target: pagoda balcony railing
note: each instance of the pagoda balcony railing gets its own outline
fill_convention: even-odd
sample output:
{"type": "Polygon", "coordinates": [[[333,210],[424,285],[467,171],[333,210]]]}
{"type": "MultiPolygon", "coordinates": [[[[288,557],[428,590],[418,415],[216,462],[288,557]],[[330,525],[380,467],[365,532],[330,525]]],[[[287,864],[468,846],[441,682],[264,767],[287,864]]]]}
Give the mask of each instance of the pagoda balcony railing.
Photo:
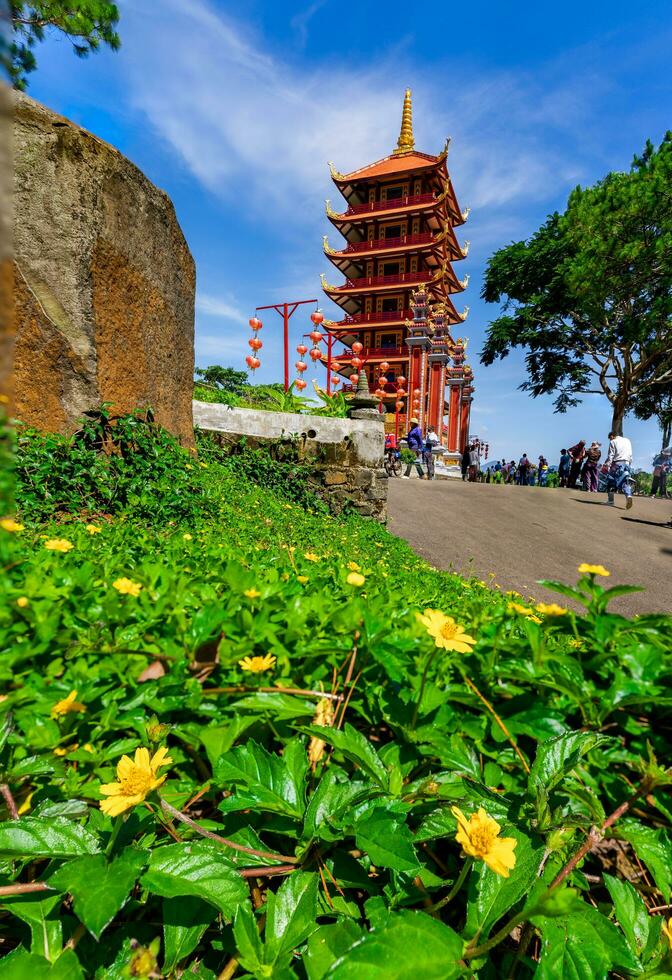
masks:
{"type": "MultiPolygon", "coordinates": [[[[383,358],[398,359],[401,357],[408,358],[408,347],[390,347],[364,348],[359,356],[365,361],[372,358],[383,358]]],[[[338,355],[339,359],[347,358],[354,356],[351,351],[347,351],[342,354],[338,355]]]]}
{"type": "Polygon", "coordinates": [[[375,323],[388,323],[401,322],[411,317],[411,313],[409,309],[408,311],[391,311],[349,315],[334,324],[339,327],[358,326],[356,325],[375,323]]]}
{"type": "Polygon", "coordinates": [[[363,242],[351,243],[338,254],[346,254],[397,248],[407,246],[421,245],[430,243],[434,241],[434,235],[430,232],[423,233],[398,237],[377,239],[363,242]]]}
{"type": "Polygon", "coordinates": [[[435,276],[435,272],[427,271],[425,272],[416,272],[400,273],[395,275],[360,277],[352,279],[348,279],[340,286],[336,287],[337,290],[346,290],[380,286],[387,285],[398,285],[410,283],[424,283],[429,281],[435,276]]]}
{"type": "Polygon", "coordinates": [[[436,196],[432,192],[428,193],[390,199],[385,201],[367,202],[356,205],[351,205],[345,213],[346,216],[374,212],[396,210],[410,206],[430,203],[436,200],[436,196]]]}

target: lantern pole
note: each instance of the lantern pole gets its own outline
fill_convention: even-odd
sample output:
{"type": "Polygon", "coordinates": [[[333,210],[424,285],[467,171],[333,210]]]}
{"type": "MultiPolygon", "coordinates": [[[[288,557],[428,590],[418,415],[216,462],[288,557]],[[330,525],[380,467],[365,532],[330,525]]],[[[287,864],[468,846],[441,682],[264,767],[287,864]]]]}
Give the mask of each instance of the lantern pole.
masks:
{"type": "Polygon", "coordinates": [[[256,312],[269,309],[275,310],[283,319],[284,366],[284,390],[289,391],[289,320],[298,307],[305,304],[317,304],[317,299],[306,300],[280,303],[257,307],[256,312]]]}

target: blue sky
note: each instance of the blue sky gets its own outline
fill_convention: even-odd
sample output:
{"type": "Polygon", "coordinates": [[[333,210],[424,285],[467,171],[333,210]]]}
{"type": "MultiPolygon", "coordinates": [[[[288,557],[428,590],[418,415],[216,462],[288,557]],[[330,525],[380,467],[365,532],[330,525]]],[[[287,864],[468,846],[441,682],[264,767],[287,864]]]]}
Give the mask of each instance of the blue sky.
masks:
{"type": "MultiPolygon", "coordinates": [[[[451,135],[449,166],[461,205],[473,210],[459,237],[471,243],[468,259],[458,265],[459,275],[471,274],[464,300],[471,310],[463,331],[469,339],[468,358],[477,375],[471,432],[490,442],[492,456],[545,455],[554,460],[562,446],[582,438],[606,441],[611,414],[606,398],[591,396],[566,415],[553,414],[551,398],[531,399],[517,387],[526,378],[521,354],[486,369],[477,362],[485,331],[497,311],[479,299],[484,264],[494,249],[532,233],[550,211],[563,206],[573,185],[592,182],[611,169],[626,169],[648,136],[657,143],[672,124],[672,74],[669,70],[672,20],[670,1],[568,0],[561,4],[475,0],[466,5],[425,4],[411,17],[407,3],[275,2],[268,0],[132,0],[120,3],[122,50],[76,60],[65,41],[52,38],[38,50],[38,69],[31,79],[28,93],[118,147],[171,196],[197,265],[196,363],[244,366],[248,335],[247,320],[256,305],[316,297],[327,315],[336,312],[321,296],[319,272],[335,274],[321,251],[322,235],[338,240],[324,213],[324,198],[339,199],[328,175],[328,159],[345,172],[388,154],[397,140],[404,87],[413,89],[416,147],[435,154],[451,135]]],[[[281,379],[280,319],[268,313],[264,319],[261,381],[281,379]]],[[[627,421],[638,465],[646,465],[660,444],[656,424],[627,421]]],[[[294,345],[310,325],[299,310],[292,321],[294,345]]]]}

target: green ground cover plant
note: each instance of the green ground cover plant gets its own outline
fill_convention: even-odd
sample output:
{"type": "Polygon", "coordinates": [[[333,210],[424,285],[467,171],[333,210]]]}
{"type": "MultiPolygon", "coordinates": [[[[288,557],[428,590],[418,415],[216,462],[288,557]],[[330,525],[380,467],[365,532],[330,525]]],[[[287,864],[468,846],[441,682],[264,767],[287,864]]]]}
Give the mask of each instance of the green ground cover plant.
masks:
{"type": "Polygon", "coordinates": [[[486,584],[433,569],[377,524],[354,516],[338,519],[249,479],[203,445],[197,456],[138,420],[91,421],[107,431],[96,445],[22,433],[17,440],[17,511],[7,511],[0,527],[0,670],[2,674],[0,782],[0,978],[244,977],[310,980],[364,978],[662,978],[672,971],[670,803],[671,618],[660,614],[629,620],[611,611],[610,602],[630,589],[593,564],[579,567],[576,584],[554,583],[533,597],[500,593],[494,574],[486,584]],[[137,448],[123,456],[118,443],[129,426],[137,448]]]}

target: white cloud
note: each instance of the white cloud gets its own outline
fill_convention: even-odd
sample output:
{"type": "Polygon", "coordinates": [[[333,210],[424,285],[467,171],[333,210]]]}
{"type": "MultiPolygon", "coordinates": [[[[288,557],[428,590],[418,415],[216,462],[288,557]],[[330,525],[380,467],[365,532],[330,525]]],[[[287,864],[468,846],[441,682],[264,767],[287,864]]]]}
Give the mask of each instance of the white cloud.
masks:
{"type": "MultiPolygon", "coordinates": [[[[265,40],[211,7],[206,0],[163,0],[161,18],[152,18],[152,32],[145,29],[152,10],[149,0],[138,0],[124,13],[127,33],[121,57],[132,84],[132,98],[161,137],[170,144],[205,188],[228,199],[244,196],[245,206],[257,213],[280,212],[296,225],[322,222],[320,203],[331,187],[325,162],[331,158],[343,172],[390,153],[398,131],[403,88],[412,85],[416,107],[416,146],[437,152],[449,131],[456,137],[449,163],[455,172],[458,194],[474,208],[499,207],[513,201],[544,199],[576,180],[581,171],[571,155],[552,150],[540,136],[544,127],[565,129],[579,123],[591,95],[581,78],[557,69],[555,78],[533,79],[497,72],[488,77],[471,75],[458,65],[459,85],[446,85],[442,71],[418,68],[413,56],[413,38],[403,40],[384,57],[355,66],[343,62],[296,68],[272,55],[265,40]]],[[[318,0],[295,17],[295,29],[301,31],[321,4],[318,0]]]]}
{"type": "Polygon", "coordinates": [[[199,293],[196,298],[196,311],[202,314],[234,321],[234,322],[246,325],[249,318],[232,302],[216,297],[199,293]]]}

